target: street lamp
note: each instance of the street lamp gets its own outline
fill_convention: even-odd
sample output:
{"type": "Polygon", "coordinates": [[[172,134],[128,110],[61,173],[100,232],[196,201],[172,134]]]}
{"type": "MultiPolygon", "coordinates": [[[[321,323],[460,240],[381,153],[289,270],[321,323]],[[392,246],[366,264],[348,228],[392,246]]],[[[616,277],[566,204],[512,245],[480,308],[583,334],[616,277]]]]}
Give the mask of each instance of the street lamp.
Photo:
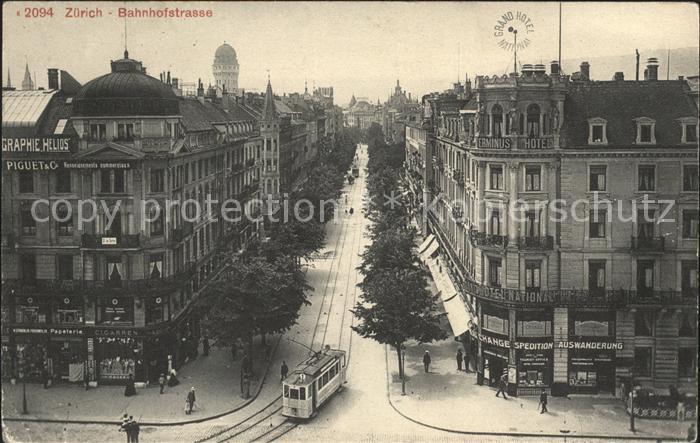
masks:
{"type": "Polygon", "coordinates": [[[635,432],[635,425],[634,404],[634,400],[637,395],[637,393],[633,386],[632,389],[629,394],[630,398],[630,431],[635,432]]]}

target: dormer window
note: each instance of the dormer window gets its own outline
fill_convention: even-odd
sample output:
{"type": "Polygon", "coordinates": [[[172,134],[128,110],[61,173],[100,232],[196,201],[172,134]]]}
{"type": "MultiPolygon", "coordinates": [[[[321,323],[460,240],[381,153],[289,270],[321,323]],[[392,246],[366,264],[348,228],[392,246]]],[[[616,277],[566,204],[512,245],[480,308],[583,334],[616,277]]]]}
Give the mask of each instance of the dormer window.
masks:
{"type": "Polygon", "coordinates": [[[682,134],[681,143],[696,144],[698,141],[698,119],[695,117],[687,117],[678,119],[682,129],[682,134]]]}
{"type": "Polygon", "coordinates": [[[636,118],[635,120],[637,124],[637,135],[635,143],[638,144],[656,144],[655,133],[655,121],[652,119],[646,117],[636,118]]]}
{"type": "Polygon", "coordinates": [[[607,145],[608,142],[607,137],[607,120],[597,117],[595,118],[588,119],[589,126],[589,130],[588,145],[607,145]]]}

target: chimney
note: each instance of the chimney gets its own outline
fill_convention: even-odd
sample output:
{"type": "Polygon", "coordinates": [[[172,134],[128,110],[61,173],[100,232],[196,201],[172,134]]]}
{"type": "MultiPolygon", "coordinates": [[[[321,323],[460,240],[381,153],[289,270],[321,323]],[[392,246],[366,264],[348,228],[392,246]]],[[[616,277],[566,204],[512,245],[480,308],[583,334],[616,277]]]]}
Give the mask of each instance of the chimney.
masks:
{"type": "Polygon", "coordinates": [[[166,83],[169,84],[171,84],[171,80],[170,71],[167,71],[167,79],[166,83]]]}
{"type": "Polygon", "coordinates": [[[546,69],[545,65],[541,64],[537,64],[533,66],[533,74],[538,75],[538,76],[543,75],[546,73],[546,69]]]}
{"type": "Polygon", "coordinates": [[[678,75],[678,80],[681,81],[685,80],[684,79],[684,76],[680,75],[679,77],[678,75]]]}
{"type": "Polygon", "coordinates": [[[588,62],[584,61],[585,62],[582,62],[580,66],[581,80],[586,81],[590,80],[590,66],[588,62]]]}
{"type": "Polygon", "coordinates": [[[197,97],[203,97],[204,95],[204,89],[203,84],[200,77],[198,80],[197,97]]]}
{"type": "Polygon", "coordinates": [[[652,81],[657,81],[658,79],[658,60],[655,58],[649,58],[647,61],[647,68],[645,72],[647,72],[647,77],[649,77],[645,80],[652,81]]]}
{"type": "Polygon", "coordinates": [[[523,64],[522,67],[521,71],[522,75],[526,77],[532,75],[533,69],[534,69],[532,64],[523,64]]]}
{"type": "Polygon", "coordinates": [[[560,70],[559,63],[558,61],[551,61],[550,64],[550,71],[552,76],[557,76],[560,74],[560,70]]]}
{"type": "Polygon", "coordinates": [[[639,81],[639,66],[640,55],[638,50],[636,48],[636,81],[639,81]]]}
{"type": "Polygon", "coordinates": [[[173,77],[172,80],[172,85],[171,85],[174,89],[178,89],[179,87],[179,82],[178,78],[173,77]]]}
{"type": "Polygon", "coordinates": [[[615,72],[613,79],[613,80],[618,81],[623,81],[624,79],[624,73],[622,72],[615,72]]]}
{"type": "Polygon", "coordinates": [[[58,90],[59,88],[59,78],[58,69],[54,68],[49,68],[48,71],[48,89],[51,90],[58,90]]]}

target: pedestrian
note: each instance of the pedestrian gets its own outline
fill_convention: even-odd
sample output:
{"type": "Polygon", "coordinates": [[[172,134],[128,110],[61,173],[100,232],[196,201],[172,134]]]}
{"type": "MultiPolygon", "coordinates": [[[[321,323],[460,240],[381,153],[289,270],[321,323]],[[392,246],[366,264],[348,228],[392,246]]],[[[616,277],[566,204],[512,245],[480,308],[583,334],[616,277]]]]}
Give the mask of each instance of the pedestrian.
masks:
{"type": "Polygon", "coordinates": [[[463,355],[462,350],[460,349],[458,349],[456,356],[458,371],[462,371],[463,355]]]}
{"type": "Polygon", "coordinates": [[[431,357],[428,350],[425,350],[423,357],[423,361],[425,373],[429,373],[429,368],[431,361],[431,357]]]}
{"type": "Polygon", "coordinates": [[[89,388],[89,380],[88,363],[86,362],[84,362],[83,373],[84,382],[86,392],[89,388]]]}
{"type": "Polygon", "coordinates": [[[166,381],[165,375],[162,372],[158,380],[160,389],[160,394],[163,394],[166,381]]]}
{"type": "Polygon", "coordinates": [[[131,442],[134,443],[138,443],[139,441],[140,426],[138,422],[139,421],[133,420],[131,422],[131,442]]]}
{"type": "Polygon", "coordinates": [[[352,215],[354,212],[354,208],[351,207],[349,210],[349,214],[352,215]]]}
{"type": "Polygon", "coordinates": [[[695,442],[697,437],[696,424],[692,422],[689,427],[687,433],[687,441],[690,442],[695,442]]]}
{"type": "Polygon", "coordinates": [[[286,361],[283,361],[281,368],[281,379],[282,381],[287,377],[288,373],[288,367],[286,363],[286,361]]]}
{"type": "Polygon", "coordinates": [[[547,407],[547,402],[548,400],[546,390],[543,389],[540,395],[539,404],[541,407],[540,415],[546,412],[548,412],[547,407]]]}
{"type": "Polygon", "coordinates": [[[676,406],[679,401],[680,397],[680,393],[677,388],[673,385],[669,385],[669,396],[673,407],[677,407],[676,406]]]}
{"type": "Polygon", "coordinates": [[[463,358],[464,362],[464,368],[465,372],[470,372],[469,367],[469,359],[470,361],[469,353],[465,351],[463,358]]]}
{"type": "Polygon", "coordinates": [[[42,370],[43,385],[44,389],[48,389],[48,388],[50,385],[51,379],[50,381],[49,373],[46,367],[45,366],[42,370]]]}
{"type": "Polygon", "coordinates": [[[125,431],[127,435],[127,439],[132,443],[136,443],[137,441],[137,437],[135,437],[135,431],[136,423],[132,416],[129,416],[128,422],[127,423],[125,427],[125,431]]]}
{"type": "Polygon", "coordinates": [[[207,336],[202,337],[203,353],[204,356],[209,356],[210,346],[209,340],[207,336]]]}
{"type": "Polygon", "coordinates": [[[180,383],[178,377],[177,379],[177,374],[176,370],[172,367],[169,374],[167,379],[167,383],[168,387],[172,387],[176,386],[180,383]]]}
{"type": "Polygon", "coordinates": [[[125,413],[122,418],[122,422],[119,431],[121,432],[125,432],[127,439],[127,443],[131,443],[131,437],[130,422],[128,414],[125,413]]]}
{"type": "Polygon", "coordinates": [[[129,374],[129,377],[126,383],[124,394],[126,397],[136,395],[135,385],[133,375],[129,374]]]}
{"type": "Polygon", "coordinates": [[[507,383],[507,375],[503,374],[500,379],[498,383],[498,389],[496,395],[497,398],[500,394],[502,394],[504,399],[507,399],[506,393],[507,383]]]}
{"type": "Polygon", "coordinates": [[[186,414],[190,414],[193,411],[196,398],[195,397],[195,389],[193,386],[190,391],[188,393],[186,399],[186,408],[185,410],[186,414]]]}

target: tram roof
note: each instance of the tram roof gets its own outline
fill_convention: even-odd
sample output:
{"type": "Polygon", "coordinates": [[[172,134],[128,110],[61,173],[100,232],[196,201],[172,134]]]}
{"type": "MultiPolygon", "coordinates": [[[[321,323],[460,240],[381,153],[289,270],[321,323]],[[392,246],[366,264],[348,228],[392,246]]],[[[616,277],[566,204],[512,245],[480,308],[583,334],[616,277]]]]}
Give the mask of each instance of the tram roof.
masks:
{"type": "Polygon", "coordinates": [[[322,353],[316,354],[298,365],[296,369],[289,374],[287,384],[310,384],[330,362],[345,355],[345,352],[340,350],[327,350],[322,353]],[[303,381],[301,375],[307,376],[303,381]]]}

